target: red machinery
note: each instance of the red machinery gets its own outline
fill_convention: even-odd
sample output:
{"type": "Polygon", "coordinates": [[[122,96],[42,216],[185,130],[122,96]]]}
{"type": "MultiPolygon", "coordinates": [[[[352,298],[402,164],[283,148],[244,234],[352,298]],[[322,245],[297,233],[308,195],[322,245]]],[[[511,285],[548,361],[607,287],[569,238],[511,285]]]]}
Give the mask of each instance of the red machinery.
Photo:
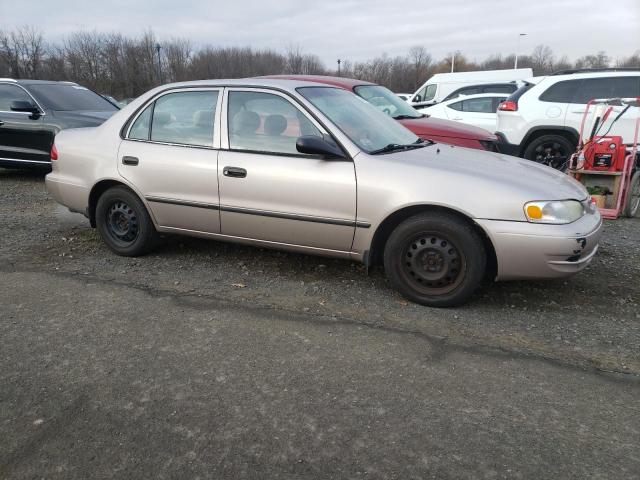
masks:
{"type": "Polygon", "coordinates": [[[640,160],[638,156],[638,133],[640,129],[640,112],[635,122],[633,143],[624,145],[622,137],[607,135],[611,128],[630,108],[640,106],[640,98],[612,98],[608,99],[594,99],[588,102],[582,119],[577,151],[570,158],[568,173],[586,186],[604,218],[615,219],[622,214],[633,218],[639,209],[640,201],[640,160]],[[587,125],[591,125],[591,133],[589,137],[584,136],[584,130],[587,125]]]}

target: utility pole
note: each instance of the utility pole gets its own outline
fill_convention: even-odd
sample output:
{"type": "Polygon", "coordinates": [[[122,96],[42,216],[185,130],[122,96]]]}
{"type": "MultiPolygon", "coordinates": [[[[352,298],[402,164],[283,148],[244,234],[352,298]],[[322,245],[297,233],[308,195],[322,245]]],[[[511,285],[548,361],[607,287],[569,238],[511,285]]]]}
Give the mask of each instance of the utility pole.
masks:
{"type": "Polygon", "coordinates": [[[341,76],[341,59],[337,59],[338,69],[338,76],[341,76]]]}
{"type": "Polygon", "coordinates": [[[158,80],[161,85],[162,81],[161,60],[160,54],[161,46],[158,42],[155,47],[157,53],[157,57],[158,63],[157,72],[158,80]]]}
{"type": "Polygon", "coordinates": [[[517,46],[515,56],[514,69],[517,69],[518,62],[518,58],[520,47],[520,43],[521,37],[528,35],[525,33],[521,33],[518,35],[517,42],[517,46]]]}
{"type": "Polygon", "coordinates": [[[451,64],[451,73],[454,73],[454,68],[456,52],[454,52],[452,53],[451,64]]]}

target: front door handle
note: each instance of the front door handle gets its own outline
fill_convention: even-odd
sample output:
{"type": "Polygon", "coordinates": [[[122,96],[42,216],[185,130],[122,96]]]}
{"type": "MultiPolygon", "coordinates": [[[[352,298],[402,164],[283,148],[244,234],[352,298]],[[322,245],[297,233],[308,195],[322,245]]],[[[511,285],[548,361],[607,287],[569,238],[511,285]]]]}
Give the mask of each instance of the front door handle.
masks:
{"type": "Polygon", "coordinates": [[[245,178],[247,175],[247,171],[243,168],[227,166],[223,168],[223,175],[228,177],[241,178],[245,178]]]}
{"type": "Polygon", "coordinates": [[[1,120],[0,121],[0,126],[4,125],[5,122],[1,120]]]}
{"type": "Polygon", "coordinates": [[[130,156],[123,156],[122,159],[122,163],[125,165],[135,166],[138,165],[139,161],[140,160],[136,157],[130,156]]]}

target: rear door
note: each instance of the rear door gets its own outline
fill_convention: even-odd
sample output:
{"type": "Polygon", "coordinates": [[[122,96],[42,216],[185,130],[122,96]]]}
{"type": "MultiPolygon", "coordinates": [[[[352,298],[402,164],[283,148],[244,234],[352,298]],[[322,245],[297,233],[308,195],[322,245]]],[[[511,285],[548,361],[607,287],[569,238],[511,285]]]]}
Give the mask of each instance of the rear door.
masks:
{"type": "Polygon", "coordinates": [[[302,135],[327,135],[321,125],[303,111],[286,95],[272,90],[233,88],[228,90],[225,107],[222,116],[226,129],[223,133],[219,162],[221,225],[222,233],[230,236],[339,251],[350,251],[355,230],[356,208],[356,182],[354,163],[349,160],[328,160],[312,155],[300,154],[296,149],[296,139],[302,135]]]}
{"type": "Polygon", "coordinates": [[[31,96],[21,87],[15,84],[7,83],[0,83],[0,161],[5,160],[35,165],[40,164],[48,165],[50,160],[51,134],[44,129],[43,115],[35,116],[28,112],[12,112],[10,106],[13,101],[27,101],[36,105],[31,96]]]}
{"type": "Polygon", "coordinates": [[[134,119],[119,149],[118,168],[121,175],[130,182],[148,202],[152,214],[161,227],[207,233],[219,233],[220,229],[217,166],[219,139],[217,114],[222,97],[222,89],[185,89],[162,94],[151,103],[134,119]]]}

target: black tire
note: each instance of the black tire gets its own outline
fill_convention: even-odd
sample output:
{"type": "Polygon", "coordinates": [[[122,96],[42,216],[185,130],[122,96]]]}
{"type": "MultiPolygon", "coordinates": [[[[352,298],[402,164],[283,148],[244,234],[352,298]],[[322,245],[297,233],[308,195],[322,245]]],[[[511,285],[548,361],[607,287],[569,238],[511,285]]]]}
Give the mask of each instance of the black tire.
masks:
{"type": "Polygon", "coordinates": [[[441,212],[430,212],[416,215],[402,222],[391,234],[385,246],[384,255],[384,265],[386,274],[392,286],[406,298],[420,304],[433,307],[448,307],[462,304],[473,294],[482,282],[486,268],[487,256],[484,244],[478,232],[470,223],[454,215],[441,212]]]}
{"type": "Polygon", "coordinates": [[[626,193],[625,206],[624,215],[629,218],[635,217],[640,209],[640,170],[637,170],[631,178],[629,188],[626,193]]]}
{"type": "Polygon", "coordinates": [[[97,229],[106,245],[116,254],[124,256],[137,256],[145,254],[153,248],[157,235],[151,219],[144,205],[132,191],[122,185],[106,190],[98,199],[95,216],[97,229]]]}
{"type": "Polygon", "coordinates": [[[575,144],[563,136],[552,134],[547,135],[543,135],[531,141],[527,146],[524,152],[524,158],[532,161],[546,165],[559,170],[564,171],[568,164],[570,157],[574,152],[576,148],[575,144]]]}

